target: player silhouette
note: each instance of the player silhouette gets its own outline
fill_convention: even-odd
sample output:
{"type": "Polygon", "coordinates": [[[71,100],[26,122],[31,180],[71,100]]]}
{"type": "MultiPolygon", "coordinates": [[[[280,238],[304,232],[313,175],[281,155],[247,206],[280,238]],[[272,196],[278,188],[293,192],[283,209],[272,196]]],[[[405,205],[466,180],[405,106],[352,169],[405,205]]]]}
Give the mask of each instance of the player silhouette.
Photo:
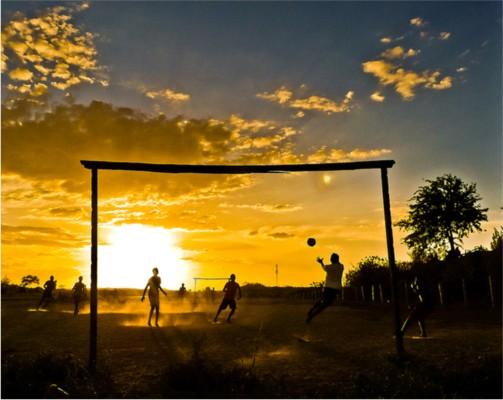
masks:
{"type": "Polygon", "coordinates": [[[54,276],[51,275],[49,280],[44,284],[44,290],[42,294],[42,296],[39,303],[37,307],[37,311],[40,307],[47,305],[46,304],[54,299],[52,294],[56,287],[57,282],[58,281],[54,280],[54,276]]]}
{"type": "Polygon", "coordinates": [[[74,285],[72,289],[72,293],[75,307],[74,310],[74,315],[77,315],[79,311],[79,307],[80,303],[84,298],[86,293],[86,285],[82,283],[83,277],[79,275],[79,280],[74,285]]]}
{"type": "Polygon", "coordinates": [[[153,275],[148,281],[143,293],[141,300],[143,302],[145,298],[145,294],[148,288],[148,294],[150,305],[150,309],[148,321],[148,326],[151,326],[151,321],[152,315],[155,309],[156,314],[155,319],[155,324],[157,328],[158,326],[159,310],[160,306],[159,295],[159,290],[166,296],[167,296],[166,292],[162,289],[161,284],[161,279],[158,275],[159,271],[157,267],[152,269],[153,275]]]}
{"type": "Polygon", "coordinates": [[[340,292],[342,286],[341,282],[344,266],[340,263],[338,254],[333,253],[330,259],[332,264],[325,265],[322,258],[318,256],[317,261],[326,273],[325,285],[323,289],[322,297],[317,301],[309,311],[306,320],[307,325],[316,316],[322,312],[326,308],[331,305],[336,297],[340,292]]]}
{"type": "Polygon", "coordinates": [[[411,311],[401,327],[401,334],[404,335],[411,322],[416,321],[418,322],[421,337],[427,337],[427,334],[425,324],[425,318],[431,311],[433,307],[431,297],[427,290],[427,286],[416,275],[410,285],[410,286],[415,296],[416,300],[412,306],[411,311]]]}
{"type": "Polygon", "coordinates": [[[231,310],[227,318],[227,322],[230,322],[231,318],[235,311],[237,307],[236,302],[236,293],[238,301],[241,297],[241,289],[239,284],[235,281],[236,277],[235,274],[231,274],[229,281],[225,285],[223,289],[224,296],[220,305],[214,318],[214,322],[217,322],[218,317],[222,310],[226,309],[229,306],[231,310]]]}

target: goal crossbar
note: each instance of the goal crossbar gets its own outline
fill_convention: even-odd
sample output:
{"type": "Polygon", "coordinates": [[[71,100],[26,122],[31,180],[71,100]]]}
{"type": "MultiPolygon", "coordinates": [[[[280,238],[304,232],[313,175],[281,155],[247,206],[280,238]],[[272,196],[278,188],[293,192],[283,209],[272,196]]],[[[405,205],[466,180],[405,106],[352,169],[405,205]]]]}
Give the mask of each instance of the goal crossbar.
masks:
{"type": "Polygon", "coordinates": [[[103,161],[81,160],[81,164],[87,169],[91,169],[91,280],[89,366],[91,370],[95,372],[97,359],[98,312],[97,305],[98,301],[97,282],[98,260],[98,170],[114,170],[165,173],[177,174],[182,173],[205,174],[252,174],[300,172],[319,172],[370,169],[379,169],[381,173],[381,179],[386,238],[391,287],[391,299],[394,317],[394,329],[396,349],[398,353],[403,353],[403,337],[400,330],[400,323],[399,306],[397,297],[396,268],[393,239],[388,177],[387,170],[395,164],[394,160],[359,161],[354,162],[304,164],[247,165],[226,165],[168,164],[139,163],[103,161]]]}

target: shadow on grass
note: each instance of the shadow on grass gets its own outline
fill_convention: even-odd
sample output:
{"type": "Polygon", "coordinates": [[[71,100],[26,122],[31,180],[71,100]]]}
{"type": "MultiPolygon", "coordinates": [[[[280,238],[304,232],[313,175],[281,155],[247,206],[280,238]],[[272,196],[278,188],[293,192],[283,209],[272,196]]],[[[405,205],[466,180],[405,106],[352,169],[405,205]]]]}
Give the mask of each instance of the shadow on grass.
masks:
{"type": "Polygon", "coordinates": [[[2,354],[2,398],[89,398],[98,397],[102,398],[117,397],[113,381],[109,373],[104,369],[98,370],[94,376],[90,374],[85,363],[74,355],[66,353],[46,353],[42,352],[35,354],[2,354]]]}

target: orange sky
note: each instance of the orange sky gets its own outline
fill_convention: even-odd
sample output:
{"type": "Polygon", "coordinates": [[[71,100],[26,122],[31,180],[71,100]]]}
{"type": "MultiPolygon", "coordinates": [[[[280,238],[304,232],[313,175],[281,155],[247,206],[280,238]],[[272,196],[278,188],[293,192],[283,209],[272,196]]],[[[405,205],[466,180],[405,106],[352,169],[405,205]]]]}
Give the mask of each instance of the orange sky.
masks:
{"type": "MultiPolygon", "coordinates": [[[[393,222],[405,216],[408,200],[423,181],[449,172],[477,185],[490,216],[482,231],[465,240],[465,249],[489,243],[492,229],[502,224],[500,197],[496,188],[501,182],[500,94],[495,92],[498,42],[492,36],[496,25],[484,21],[493,17],[489,3],[481,8],[476,42],[468,42],[473,13],[456,4],[459,19],[450,20],[450,6],[389,4],[388,19],[376,20],[372,3],[288,4],[288,10],[258,3],[229,6],[225,4],[123,3],[65,3],[53,8],[44,3],[9,2],[2,11],[2,276],[18,283],[23,275],[37,274],[43,283],[52,273],[60,284],[69,288],[81,273],[89,285],[90,241],[90,173],[81,166],[80,159],[160,163],[231,164],[311,163],[393,159],[398,163],[389,172],[393,222]],[[349,15],[367,21],[347,26],[349,15]],[[236,13],[219,24],[213,23],[228,13],[236,13]],[[185,30],[182,21],[191,22],[192,32],[185,30]],[[132,23],[138,28],[133,38],[129,32],[132,23]],[[484,109],[474,107],[484,97],[484,109]],[[265,29],[256,30],[256,20],[265,29]],[[458,23],[468,17],[470,24],[458,23]]],[[[183,280],[191,288],[193,277],[225,277],[234,272],[240,281],[275,285],[275,264],[279,265],[279,285],[306,285],[324,279],[315,257],[338,252],[347,272],[365,256],[386,256],[380,172],[368,171],[231,176],[176,175],[100,171],[99,204],[99,286],[142,287],[156,265],[166,287],[177,288],[183,280]],[[315,248],[306,246],[308,236],[319,240],[315,248]]],[[[397,259],[407,260],[407,250],[400,241],[404,233],[394,229],[397,259]]]]}

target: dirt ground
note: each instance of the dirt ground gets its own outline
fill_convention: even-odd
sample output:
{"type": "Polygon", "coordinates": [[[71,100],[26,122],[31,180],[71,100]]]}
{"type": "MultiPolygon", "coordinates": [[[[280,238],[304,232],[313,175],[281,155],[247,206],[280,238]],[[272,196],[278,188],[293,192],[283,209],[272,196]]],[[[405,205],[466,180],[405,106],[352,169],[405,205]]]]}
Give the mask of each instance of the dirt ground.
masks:
{"type": "MultiPolygon", "coordinates": [[[[165,300],[161,305],[160,328],[146,326],[148,306],[135,296],[120,304],[100,303],[98,351],[98,363],[110,371],[120,393],[125,396],[147,395],[145,387],[165,367],[190,358],[198,344],[204,357],[226,367],[238,365],[250,368],[261,376],[271,376],[282,381],[284,393],[270,393],[270,397],[286,395],[292,396],[351,397],[360,394],[388,396],[384,382],[374,382],[374,378],[394,381],[397,369],[393,364],[394,347],[391,307],[384,305],[350,306],[334,306],[324,312],[307,327],[303,321],[310,304],[306,302],[290,303],[286,301],[244,300],[240,302],[232,323],[211,323],[217,304],[201,305],[192,312],[190,304],[181,304],[165,300]],[[363,391],[364,385],[371,386],[363,391]]],[[[457,371],[463,376],[464,371],[471,375],[489,358],[499,359],[500,377],[502,343],[501,310],[458,307],[436,308],[427,322],[430,338],[419,339],[417,325],[412,325],[404,343],[408,356],[416,363],[430,365],[442,376],[457,371]]],[[[54,304],[46,311],[35,311],[36,298],[2,298],[2,355],[43,352],[69,352],[87,361],[89,337],[89,314],[85,308],[83,314],[73,317],[70,304],[54,304]]],[[[487,393],[481,388],[481,397],[498,397],[502,393],[487,393]]],[[[438,397],[457,395],[446,393],[436,393],[433,386],[431,396],[438,397]]],[[[460,391],[460,397],[471,397],[469,393],[460,391]]],[[[227,310],[219,318],[224,321],[227,310]]],[[[400,388],[394,393],[400,396],[400,388]]]]}

